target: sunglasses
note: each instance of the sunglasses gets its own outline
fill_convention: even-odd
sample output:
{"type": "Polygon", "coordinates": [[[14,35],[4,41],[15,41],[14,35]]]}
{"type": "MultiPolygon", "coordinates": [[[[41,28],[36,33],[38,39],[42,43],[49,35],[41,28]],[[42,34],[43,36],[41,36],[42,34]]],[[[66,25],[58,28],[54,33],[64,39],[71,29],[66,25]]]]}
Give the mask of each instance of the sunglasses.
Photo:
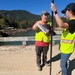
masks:
{"type": "Polygon", "coordinates": [[[46,16],[49,16],[49,14],[47,13],[43,14],[46,16]]]}

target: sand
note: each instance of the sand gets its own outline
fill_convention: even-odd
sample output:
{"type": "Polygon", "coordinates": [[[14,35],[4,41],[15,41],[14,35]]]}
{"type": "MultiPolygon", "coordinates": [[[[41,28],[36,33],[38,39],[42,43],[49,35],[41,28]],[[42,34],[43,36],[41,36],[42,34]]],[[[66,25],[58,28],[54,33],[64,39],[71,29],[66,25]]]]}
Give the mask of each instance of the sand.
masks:
{"type": "MultiPolygon", "coordinates": [[[[19,45],[21,46],[0,46],[0,75],[50,75],[50,66],[44,66],[42,71],[38,71],[36,64],[36,60],[35,49],[35,45],[31,45],[25,46],[19,45]]],[[[55,75],[61,70],[60,65],[60,51],[58,49],[58,45],[53,45],[52,50],[52,64],[51,71],[51,75],[55,75]]],[[[74,75],[75,73],[75,50],[74,52],[69,59],[70,59],[70,64],[69,69],[70,75],[74,75]]],[[[48,62],[50,59],[50,50],[49,48],[48,55],[48,62]]],[[[59,75],[61,75],[60,73],[59,75]]]]}

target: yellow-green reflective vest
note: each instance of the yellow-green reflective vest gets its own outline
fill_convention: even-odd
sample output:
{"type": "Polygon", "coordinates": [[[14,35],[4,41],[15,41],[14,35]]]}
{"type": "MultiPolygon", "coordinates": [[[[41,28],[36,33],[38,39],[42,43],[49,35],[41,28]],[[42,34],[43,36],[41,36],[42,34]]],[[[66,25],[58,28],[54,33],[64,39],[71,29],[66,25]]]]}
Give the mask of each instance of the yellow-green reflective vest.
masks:
{"type": "MultiPolygon", "coordinates": [[[[44,34],[44,32],[40,31],[41,32],[36,32],[35,39],[35,41],[42,41],[48,43],[50,40],[50,36],[44,34]]],[[[47,24],[50,24],[51,27],[51,23],[52,22],[48,22],[47,24]]]]}
{"type": "Polygon", "coordinates": [[[68,30],[64,29],[61,36],[60,45],[60,51],[65,54],[68,54],[73,52],[74,50],[75,38],[75,31],[72,35],[68,30]]]}

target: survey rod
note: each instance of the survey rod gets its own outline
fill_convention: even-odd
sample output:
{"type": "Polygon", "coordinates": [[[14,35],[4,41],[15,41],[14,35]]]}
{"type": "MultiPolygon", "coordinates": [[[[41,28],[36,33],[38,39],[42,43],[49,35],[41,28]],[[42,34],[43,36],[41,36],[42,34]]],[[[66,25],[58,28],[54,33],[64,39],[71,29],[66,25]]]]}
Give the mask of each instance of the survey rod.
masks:
{"type": "MultiPolygon", "coordinates": [[[[52,47],[53,35],[51,35],[50,47],[50,62],[51,60],[50,65],[50,75],[52,74],[52,47]]],[[[51,15],[52,13],[51,21],[52,23],[51,30],[53,30],[53,10],[52,12],[51,15]]],[[[54,3],[54,0],[52,0],[52,3],[54,3]]]]}

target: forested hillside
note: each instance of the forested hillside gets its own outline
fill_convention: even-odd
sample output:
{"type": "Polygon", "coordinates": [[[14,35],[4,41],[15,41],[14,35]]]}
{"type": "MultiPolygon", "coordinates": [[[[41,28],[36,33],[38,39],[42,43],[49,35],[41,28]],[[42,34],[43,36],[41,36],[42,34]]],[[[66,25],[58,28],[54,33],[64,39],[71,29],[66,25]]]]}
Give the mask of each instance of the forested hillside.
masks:
{"type": "Polygon", "coordinates": [[[14,10],[10,11],[6,10],[0,10],[0,26],[1,28],[9,26],[11,27],[22,28],[26,28],[30,26],[32,26],[32,25],[35,21],[40,19],[40,16],[38,15],[36,15],[24,10],[14,10]]]}
{"type": "MultiPolygon", "coordinates": [[[[34,22],[40,19],[40,15],[36,15],[25,10],[10,10],[12,11],[8,10],[0,10],[0,30],[2,28],[9,27],[20,28],[24,29],[28,28],[32,26],[34,22]]],[[[56,26],[56,23],[54,19],[53,23],[54,21],[54,26],[56,26]]],[[[51,21],[51,16],[50,14],[49,21],[51,21]]],[[[61,18],[65,21],[67,20],[65,18],[61,18]]]]}
{"type": "MultiPolygon", "coordinates": [[[[17,33],[21,31],[22,30],[20,29],[28,30],[26,29],[31,28],[35,21],[40,20],[40,15],[36,15],[32,13],[25,10],[10,10],[12,11],[8,10],[0,10],[0,35],[5,36],[11,35],[17,33]],[[19,28],[20,30],[18,30],[19,28]],[[13,29],[13,30],[12,31],[12,29],[13,29]],[[16,30],[15,31],[15,29],[16,29],[16,30]]],[[[54,27],[58,26],[54,18],[53,20],[53,24],[54,27]]],[[[49,21],[51,21],[52,19],[51,18],[51,14],[49,17],[49,21]]],[[[62,16],[63,21],[65,21],[67,20],[63,17],[62,16]]]]}

